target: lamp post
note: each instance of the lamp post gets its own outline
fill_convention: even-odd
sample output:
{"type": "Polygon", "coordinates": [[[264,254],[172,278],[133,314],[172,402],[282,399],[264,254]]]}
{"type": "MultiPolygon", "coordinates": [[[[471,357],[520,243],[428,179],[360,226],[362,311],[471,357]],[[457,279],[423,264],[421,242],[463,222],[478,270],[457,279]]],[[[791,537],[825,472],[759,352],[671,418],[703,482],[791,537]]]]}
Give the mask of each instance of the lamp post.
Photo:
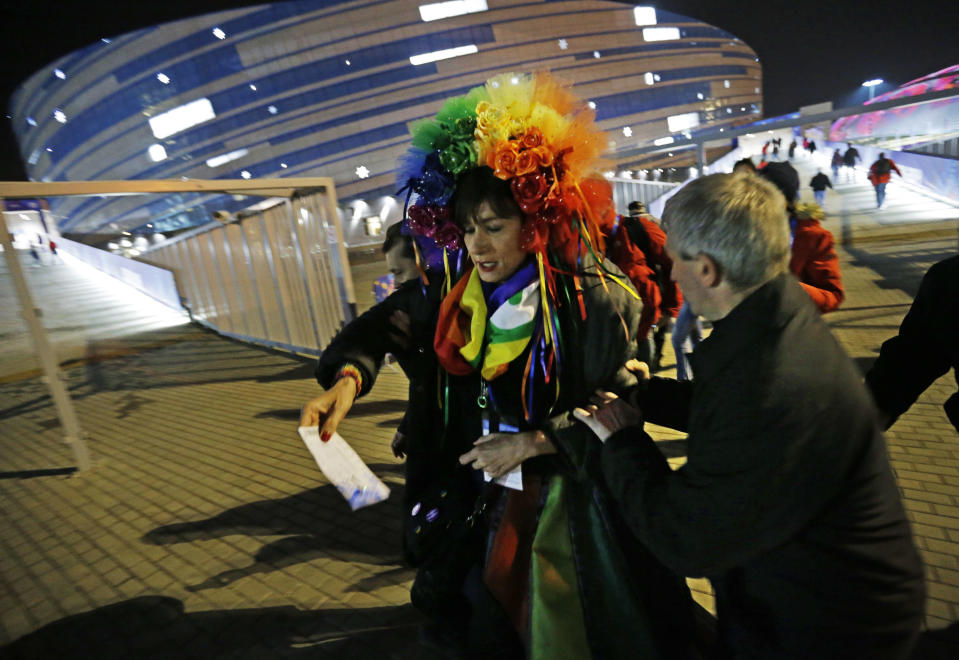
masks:
{"type": "Polygon", "coordinates": [[[860,86],[868,88],[869,92],[869,101],[873,100],[875,93],[875,87],[883,83],[885,80],[877,78],[863,82],[860,86]]]}

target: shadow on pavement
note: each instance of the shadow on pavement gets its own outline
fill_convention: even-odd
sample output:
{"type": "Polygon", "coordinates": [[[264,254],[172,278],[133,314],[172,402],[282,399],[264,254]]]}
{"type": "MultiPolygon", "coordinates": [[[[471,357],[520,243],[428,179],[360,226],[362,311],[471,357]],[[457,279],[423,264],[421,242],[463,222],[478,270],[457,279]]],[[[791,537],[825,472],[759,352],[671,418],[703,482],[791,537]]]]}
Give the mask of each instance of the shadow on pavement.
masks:
{"type": "Polygon", "coordinates": [[[877,285],[884,289],[899,289],[907,294],[910,298],[914,298],[922,278],[928,268],[935,263],[956,254],[955,239],[934,241],[942,246],[916,251],[904,251],[906,253],[886,254],[878,250],[874,252],[866,248],[848,244],[844,249],[852,258],[853,265],[870,269],[878,275],[877,285]]]}
{"type": "MultiPolygon", "coordinates": [[[[315,380],[316,361],[315,359],[308,362],[303,362],[294,367],[278,373],[260,376],[256,378],[256,382],[266,383],[293,380],[315,380]]],[[[294,356],[286,356],[293,360],[297,358],[294,356]]]]}
{"type": "MultiPolygon", "coordinates": [[[[401,553],[401,523],[398,504],[402,499],[402,486],[393,483],[388,501],[352,512],[334,487],[329,485],[308,490],[286,498],[258,501],[227,510],[211,518],[195,521],[175,523],[152,529],[141,538],[145,544],[164,545],[213,539],[233,535],[283,535],[281,539],[271,541],[254,554],[248,566],[226,570],[186,589],[193,592],[221,588],[248,576],[282,570],[296,564],[320,558],[377,565],[389,569],[366,579],[371,589],[412,579],[413,573],[403,565],[401,553]]],[[[404,468],[402,464],[372,464],[370,469],[382,476],[385,471],[400,475],[404,468]]],[[[353,590],[360,590],[360,585],[354,585],[353,590]]]]}
{"type": "Polygon", "coordinates": [[[364,609],[300,610],[292,606],[185,613],[181,600],[163,596],[143,596],[75,615],[49,624],[0,649],[0,656],[12,660],[32,660],[38,658],[214,658],[233,657],[256,658],[329,658],[354,657],[400,658],[433,658],[417,646],[417,632],[422,619],[411,605],[364,609]]]}
{"type": "Polygon", "coordinates": [[[5,472],[0,472],[0,480],[13,479],[24,479],[48,476],[68,476],[73,474],[78,471],[76,467],[65,467],[61,468],[37,469],[5,472]]]}

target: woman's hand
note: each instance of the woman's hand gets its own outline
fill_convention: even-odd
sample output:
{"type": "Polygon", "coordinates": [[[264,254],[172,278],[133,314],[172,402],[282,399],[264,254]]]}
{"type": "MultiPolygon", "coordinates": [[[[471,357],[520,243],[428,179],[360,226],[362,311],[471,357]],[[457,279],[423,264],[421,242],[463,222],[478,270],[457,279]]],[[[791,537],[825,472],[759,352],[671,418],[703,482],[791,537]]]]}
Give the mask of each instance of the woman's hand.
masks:
{"type": "Polygon", "coordinates": [[[604,442],[613,434],[627,427],[642,424],[642,416],[640,411],[612,393],[597,390],[596,394],[591,398],[592,404],[585,408],[576,408],[573,412],[574,416],[585,424],[604,442]]]}
{"type": "Polygon", "coordinates": [[[321,395],[306,403],[302,410],[300,422],[300,426],[320,426],[320,437],[323,442],[328,441],[342,420],[351,408],[356,396],[356,381],[352,378],[344,377],[337,380],[330,388],[321,395]]]}
{"type": "Polygon", "coordinates": [[[494,433],[481,437],[474,442],[474,448],[459,457],[460,463],[464,465],[471,463],[473,468],[483,470],[496,479],[508,473],[528,458],[544,454],[555,453],[555,447],[542,431],[528,431],[517,433],[494,433]]]}

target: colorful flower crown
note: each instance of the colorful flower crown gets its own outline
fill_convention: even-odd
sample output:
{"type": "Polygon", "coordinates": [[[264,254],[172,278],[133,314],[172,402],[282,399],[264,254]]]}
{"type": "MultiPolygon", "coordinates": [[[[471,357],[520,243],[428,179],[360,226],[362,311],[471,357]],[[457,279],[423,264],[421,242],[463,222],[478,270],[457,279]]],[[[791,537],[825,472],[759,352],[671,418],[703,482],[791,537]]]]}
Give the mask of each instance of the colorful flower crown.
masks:
{"type": "Polygon", "coordinates": [[[469,169],[484,165],[490,167],[498,178],[509,181],[513,196],[523,214],[523,249],[535,253],[544,253],[548,245],[561,250],[568,262],[573,264],[585,248],[603,253],[603,228],[611,228],[615,220],[610,184],[598,174],[600,153],[606,143],[606,136],[595,126],[594,111],[546,72],[532,75],[508,73],[496,76],[465,95],[448,100],[435,118],[420,121],[412,127],[412,147],[402,162],[398,182],[407,193],[406,228],[415,236],[428,237],[447,251],[462,248],[462,230],[452,222],[449,204],[459,177],[469,169]],[[408,203],[415,193],[415,204],[408,203]]]}

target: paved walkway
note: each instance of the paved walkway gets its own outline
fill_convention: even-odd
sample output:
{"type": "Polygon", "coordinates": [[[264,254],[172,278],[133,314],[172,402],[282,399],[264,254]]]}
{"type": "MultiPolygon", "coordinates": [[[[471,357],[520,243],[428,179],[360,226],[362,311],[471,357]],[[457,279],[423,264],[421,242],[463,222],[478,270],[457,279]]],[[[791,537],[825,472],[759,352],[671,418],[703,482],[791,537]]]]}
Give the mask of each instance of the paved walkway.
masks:
{"type": "MultiPolygon", "coordinates": [[[[389,452],[389,440],[404,408],[405,378],[396,371],[384,371],[373,393],[358,403],[340,431],[393,489],[391,501],[353,514],[316,469],[295,431],[300,405],[317,391],[308,362],[234,342],[190,326],[172,326],[109,339],[111,350],[75,360],[65,374],[97,466],[87,474],[74,474],[55,413],[40,379],[22,370],[0,385],[0,656],[17,658],[90,657],[344,657],[348,654],[393,658],[431,657],[416,646],[417,614],[407,602],[412,572],[400,564],[397,504],[402,488],[402,466],[389,452]]],[[[959,631],[959,439],[940,406],[954,388],[949,375],[934,385],[888,434],[890,452],[927,567],[929,636],[917,658],[959,657],[959,647],[938,639],[959,631]]],[[[863,242],[840,252],[848,298],[844,309],[827,317],[838,337],[861,366],[870,362],[882,340],[894,333],[927,266],[956,252],[957,236],[922,238],[908,242],[863,242]]],[[[41,306],[61,306],[77,327],[85,324],[62,301],[58,282],[32,269],[31,284],[45,287],[41,306]]],[[[679,465],[685,452],[681,434],[653,429],[665,453],[679,465]]],[[[708,583],[692,581],[698,599],[711,608],[708,583]]],[[[0,307],[2,328],[13,327],[14,306],[0,307]]],[[[77,275],[66,267],[56,272],[76,283],[77,275]]],[[[9,289],[6,273],[0,273],[0,292],[9,289]]],[[[51,311],[47,323],[63,321],[51,311]]]]}

